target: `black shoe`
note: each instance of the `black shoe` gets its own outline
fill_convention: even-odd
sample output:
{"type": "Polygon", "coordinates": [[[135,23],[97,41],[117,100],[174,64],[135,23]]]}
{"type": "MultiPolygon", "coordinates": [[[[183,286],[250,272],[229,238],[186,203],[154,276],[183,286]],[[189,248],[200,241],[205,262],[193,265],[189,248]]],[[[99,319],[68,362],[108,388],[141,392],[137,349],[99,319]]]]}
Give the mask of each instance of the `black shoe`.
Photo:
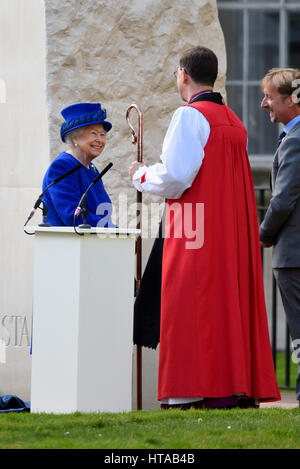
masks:
{"type": "Polygon", "coordinates": [[[238,407],[241,408],[245,409],[248,408],[259,408],[259,404],[257,404],[256,400],[252,398],[239,398],[238,401],[238,407]]]}

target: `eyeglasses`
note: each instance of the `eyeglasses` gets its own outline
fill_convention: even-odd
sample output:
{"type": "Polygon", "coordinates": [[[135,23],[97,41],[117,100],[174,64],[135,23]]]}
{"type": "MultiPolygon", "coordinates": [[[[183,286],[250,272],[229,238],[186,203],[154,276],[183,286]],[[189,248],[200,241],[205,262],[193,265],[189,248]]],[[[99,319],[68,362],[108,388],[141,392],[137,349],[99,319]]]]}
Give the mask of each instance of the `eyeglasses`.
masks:
{"type": "Polygon", "coordinates": [[[175,78],[177,78],[178,70],[184,70],[186,74],[188,74],[185,68],[182,67],[178,67],[176,71],[174,72],[173,73],[175,78]]]}

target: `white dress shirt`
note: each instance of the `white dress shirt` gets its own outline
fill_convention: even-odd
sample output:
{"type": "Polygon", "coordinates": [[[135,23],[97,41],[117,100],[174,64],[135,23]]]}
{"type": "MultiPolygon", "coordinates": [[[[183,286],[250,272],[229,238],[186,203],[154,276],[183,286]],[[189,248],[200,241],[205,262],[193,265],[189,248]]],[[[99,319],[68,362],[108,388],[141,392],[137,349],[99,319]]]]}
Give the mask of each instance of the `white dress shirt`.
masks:
{"type": "Polygon", "coordinates": [[[210,127],[209,123],[202,113],[196,109],[188,106],[182,106],[175,111],[164,139],[161,157],[160,155],[161,162],[155,164],[151,166],[142,166],[133,174],[133,183],[137,190],[141,191],[145,190],[155,195],[171,199],[176,199],[180,198],[184,191],[191,186],[201,166],[204,156],[204,148],[208,140],[210,133],[210,127]]]}

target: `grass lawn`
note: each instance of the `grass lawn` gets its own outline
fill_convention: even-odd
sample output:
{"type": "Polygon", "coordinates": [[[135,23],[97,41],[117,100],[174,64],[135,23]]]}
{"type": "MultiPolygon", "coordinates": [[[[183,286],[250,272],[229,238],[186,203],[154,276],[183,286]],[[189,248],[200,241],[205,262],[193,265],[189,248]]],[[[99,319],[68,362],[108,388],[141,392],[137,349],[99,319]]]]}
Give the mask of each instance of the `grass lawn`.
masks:
{"type": "MultiPolygon", "coordinates": [[[[136,411],[122,414],[88,414],[76,413],[68,415],[17,413],[8,413],[0,414],[0,449],[139,449],[151,450],[182,449],[300,449],[300,408],[292,409],[266,408],[262,409],[200,410],[181,411],[177,409],[167,410],[136,411]]],[[[283,352],[277,355],[277,376],[279,385],[284,386],[285,369],[283,352]]],[[[291,370],[290,385],[295,386],[297,366],[291,360],[291,370]]]]}
{"type": "Polygon", "coordinates": [[[32,448],[49,449],[185,449],[223,449],[300,449],[300,409],[265,409],[203,410],[194,410],[182,411],[177,409],[167,410],[136,411],[120,414],[86,414],[76,413],[68,415],[53,415],[21,413],[0,414],[0,449],[28,449],[32,448]]]}

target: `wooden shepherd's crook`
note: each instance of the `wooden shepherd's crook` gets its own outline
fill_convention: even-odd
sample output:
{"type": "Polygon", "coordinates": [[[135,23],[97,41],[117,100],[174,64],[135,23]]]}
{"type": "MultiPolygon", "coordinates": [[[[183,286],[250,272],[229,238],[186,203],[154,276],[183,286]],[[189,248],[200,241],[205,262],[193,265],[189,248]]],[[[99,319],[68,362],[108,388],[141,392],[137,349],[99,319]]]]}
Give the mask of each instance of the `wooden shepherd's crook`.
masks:
{"type": "MultiPolygon", "coordinates": [[[[142,143],[143,121],[142,111],[137,104],[131,104],[128,108],[126,112],[126,119],[129,126],[132,132],[132,143],[135,144],[138,142],[138,153],[137,158],[138,162],[142,162],[142,150],[143,152],[142,143]],[[137,110],[138,116],[138,121],[139,125],[138,132],[138,137],[130,121],[129,116],[130,112],[133,108],[137,110]]],[[[136,348],[136,357],[137,395],[137,409],[140,410],[142,409],[142,350],[141,346],[137,345],[136,348]]],[[[135,292],[137,296],[140,285],[142,272],[142,239],[140,234],[136,241],[136,290],[135,292]]],[[[137,224],[136,228],[141,230],[141,213],[142,193],[139,191],[137,191],[137,224]]]]}

